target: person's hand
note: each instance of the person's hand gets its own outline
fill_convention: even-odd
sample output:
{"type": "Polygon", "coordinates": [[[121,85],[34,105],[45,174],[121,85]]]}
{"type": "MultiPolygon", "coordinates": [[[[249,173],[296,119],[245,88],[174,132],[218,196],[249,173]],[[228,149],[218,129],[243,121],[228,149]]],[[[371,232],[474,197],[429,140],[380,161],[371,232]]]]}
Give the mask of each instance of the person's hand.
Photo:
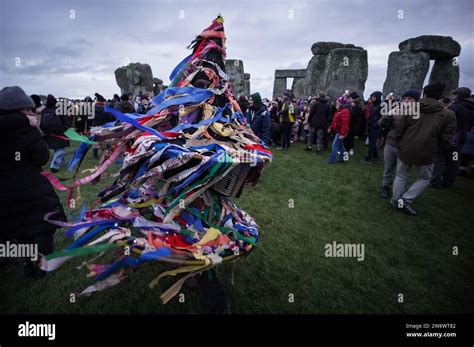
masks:
{"type": "Polygon", "coordinates": [[[331,129],[328,129],[327,133],[329,134],[331,131],[331,129]]]}
{"type": "Polygon", "coordinates": [[[345,136],[343,135],[339,135],[339,139],[344,139],[345,136]]]}
{"type": "Polygon", "coordinates": [[[37,117],[32,115],[26,115],[27,119],[28,118],[30,126],[34,127],[38,127],[39,126],[37,117]]]}

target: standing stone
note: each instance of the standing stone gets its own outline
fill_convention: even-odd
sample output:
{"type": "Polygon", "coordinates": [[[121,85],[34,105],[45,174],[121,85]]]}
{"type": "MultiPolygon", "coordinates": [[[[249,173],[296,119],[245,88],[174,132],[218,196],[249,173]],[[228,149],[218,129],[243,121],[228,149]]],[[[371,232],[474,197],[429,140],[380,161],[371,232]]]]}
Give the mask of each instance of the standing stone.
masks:
{"type": "Polygon", "coordinates": [[[251,91],[250,88],[250,77],[251,77],[249,73],[244,73],[244,95],[250,95],[251,91]]]}
{"type": "Polygon", "coordinates": [[[135,63],[130,64],[119,68],[115,70],[115,75],[116,81],[118,85],[121,89],[121,93],[124,94],[132,93],[133,96],[138,95],[141,91],[144,95],[147,92],[153,92],[154,89],[153,84],[153,76],[151,67],[147,64],[135,63]]]}
{"type": "Polygon", "coordinates": [[[461,49],[461,47],[457,41],[453,40],[453,38],[448,36],[428,35],[423,35],[417,37],[408,39],[404,41],[399,44],[399,51],[406,51],[415,52],[422,51],[427,53],[430,55],[430,59],[438,60],[442,60],[459,56],[461,49]]]}
{"type": "Polygon", "coordinates": [[[236,98],[240,95],[245,95],[245,87],[244,66],[242,60],[230,59],[225,59],[225,69],[226,73],[229,77],[232,87],[233,94],[236,98]]]}
{"type": "MultiPolygon", "coordinates": [[[[306,75],[306,69],[279,69],[275,71],[275,77],[273,95],[274,97],[283,95],[287,91],[286,87],[287,83],[287,78],[294,78],[292,87],[294,86],[295,80],[304,79],[306,75]]],[[[299,82],[300,94],[302,95],[304,92],[304,82],[299,82]]],[[[294,89],[292,88],[290,92],[294,89]]]]}
{"type": "Polygon", "coordinates": [[[306,69],[277,69],[279,70],[275,70],[275,77],[278,78],[304,78],[306,73],[306,69]]]}
{"type": "Polygon", "coordinates": [[[294,78],[291,91],[294,97],[299,98],[303,98],[305,97],[304,92],[304,83],[305,79],[303,78],[294,78]]]}
{"type": "Polygon", "coordinates": [[[345,46],[344,44],[337,42],[317,42],[312,45],[311,50],[314,56],[315,55],[328,55],[329,53],[332,49],[340,48],[344,48],[345,46]]]}
{"type": "Polygon", "coordinates": [[[448,59],[440,60],[436,60],[433,66],[429,79],[429,83],[441,82],[445,84],[446,86],[442,95],[447,96],[453,90],[458,88],[459,82],[459,75],[460,71],[457,59],[450,58],[448,59]]]}
{"type": "Polygon", "coordinates": [[[283,95],[286,91],[287,88],[286,87],[287,82],[286,81],[286,76],[285,78],[281,77],[275,77],[274,81],[273,96],[274,97],[283,95]]]}
{"type": "Polygon", "coordinates": [[[322,91],[326,84],[326,75],[327,77],[326,63],[327,55],[314,55],[311,59],[306,70],[306,75],[304,79],[304,97],[313,96],[322,91]]]}
{"type": "Polygon", "coordinates": [[[390,53],[388,62],[387,75],[383,88],[384,95],[388,95],[390,92],[394,93],[396,97],[400,97],[407,89],[416,89],[421,91],[425,77],[428,71],[430,57],[428,53],[422,52],[410,52],[402,51],[400,52],[394,52],[390,53]]]}
{"type": "Polygon", "coordinates": [[[334,98],[339,97],[345,90],[354,91],[361,95],[363,95],[368,74],[368,66],[367,51],[354,48],[338,48],[331,50],[326,59],[326,69],[327,73],[325,79],[325,90],[327,95],[334,98]]]}

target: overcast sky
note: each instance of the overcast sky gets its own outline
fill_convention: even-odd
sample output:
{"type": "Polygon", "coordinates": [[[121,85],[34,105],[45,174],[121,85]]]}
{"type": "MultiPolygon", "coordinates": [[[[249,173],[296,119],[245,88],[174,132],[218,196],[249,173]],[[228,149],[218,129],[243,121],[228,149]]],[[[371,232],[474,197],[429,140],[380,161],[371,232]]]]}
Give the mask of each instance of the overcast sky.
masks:
{"type": "Polygon", "coordinates": [[[251,74],[251,91],[261,91],[263,96],[272,96],[274,69],[306,67],[312,55],[311,44],[318,41],[336,41],[364,47],[368,52],[369,74],[365,92],[366,98],[373,90],[381,90],[385,79],[389,52],[398,50],[398,43],[408,38],[427,34],[451,36],[462,45],[459,61],[461,74],[460,85],[474,87],[474,0],[395,0],[391,1],[371,0],[272,0],[214,1],[198,0],[176,1],[152,0],[125,1],[121,0],[0,0],[0,86],[19,85],[28,93],[45,94],[52,93],[56,96],[83,97],[99,92],[107,98],[120,91],[115,81],[114,70],[130,62],[150,63],[154,76],[169,84],[169,74],[176,64],[189,54],[186,46],[220,13],[224,16],[228,58],[243,59],[245,71],[251,74]]]}

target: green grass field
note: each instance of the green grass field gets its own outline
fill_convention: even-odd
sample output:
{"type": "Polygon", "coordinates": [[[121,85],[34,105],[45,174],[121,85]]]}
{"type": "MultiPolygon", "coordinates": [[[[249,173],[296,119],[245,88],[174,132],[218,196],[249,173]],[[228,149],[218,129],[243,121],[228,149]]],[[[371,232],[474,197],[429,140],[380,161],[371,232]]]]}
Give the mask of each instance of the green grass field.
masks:
{"type": "MultiPolygon", "coordinates": [[[[414,218],[391,209],[387,201],[379,197],[383,164],[366,166],[359,162],[367,150],[361,142],[357,142],[355,155],[347,164],[329,165],[321,163],[328,153],[318,156],[313,152],[304,152],[302,143],[294,145],[286,152],[275,150],[273,163],[265,170],[258,185],[243,192],[237,203],[256,219],[261,228],[260,242],[253,253],[235,263],[220,265],[218,273],[230,295],[233,313],[469,313],[473,313],[474,265],[474,217],[473,210],[474,180],[460,176],[452,188],[444,190],[427,189],[415,203],[418,213],[414,218]],[[345,243],[361,243],[365,245],[365,260],[360,262],[353,258],[327,258],[324,254],[324,245],[334,241],[345,243]],[[459,247],[459,255],[453,255],[453,246],[459,247]],[[403,294],[403,304],[398,301],[398,294],[403,294]],[[294,296],[294,302],[289,302],[290,293],[294,296]]],[[[90,297],[69,303],[70,292],[80,292],[93,281],[85,277],[87,270],[76,270],[82,259],[74,259],[41,280],[24,279],[20,264],[11,266],[0,273],[0,313],[205,313],[198,292],[184,288],[185,302],[180,304],[176,298],[166,305],[160,304],[159,295],[174,282],[174,278],[164,280],[153,290],[148,288],[148,284],[160,271],[160,266],[155,264],[143,266],[122,283],[90,297]]],[[[80,188],[83,201],[92,201],[107,179],[97,185],[80,188]]],[[[70,243],[59,230],[56,237],[58,250],[70,243]]],[[[82,169],[94,167],[96,163],[89,152],[82,169]]],[[[60,194],[64,202],[66,194],[60,194]]]]}

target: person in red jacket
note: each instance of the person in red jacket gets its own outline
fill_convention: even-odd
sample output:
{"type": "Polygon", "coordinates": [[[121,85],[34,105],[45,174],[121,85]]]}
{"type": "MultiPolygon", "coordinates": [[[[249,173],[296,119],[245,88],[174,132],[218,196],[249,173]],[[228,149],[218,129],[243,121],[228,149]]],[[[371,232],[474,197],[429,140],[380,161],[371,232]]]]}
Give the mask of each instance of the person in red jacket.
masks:
{"type": "Polygon", "coordinates": [[[329,164],[334,164],[338,155],[339,155],[339,159],[337,162],[343,163],[345,157],[344,153],[345,151],[343,143],[343,140],[347,135],[349,131],[350,117],[350,111],[349,111],[352,101],[350,97],[343,95],[337,99],[336,104],[336,112],[333,119],[328,131],[335,133],[335,136],[332,145],[332,150],[330,155],[325,162],[329,164]]]}

